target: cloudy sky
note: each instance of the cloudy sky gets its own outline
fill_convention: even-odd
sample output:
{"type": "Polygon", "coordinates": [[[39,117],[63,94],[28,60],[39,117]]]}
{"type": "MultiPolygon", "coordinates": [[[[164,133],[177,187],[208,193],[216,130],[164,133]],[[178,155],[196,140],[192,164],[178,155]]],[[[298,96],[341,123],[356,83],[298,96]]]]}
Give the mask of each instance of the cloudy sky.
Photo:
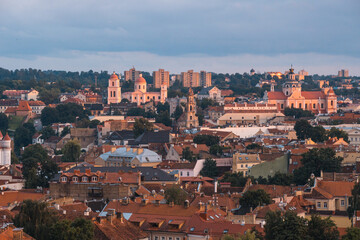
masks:
{"type": "Polygon", "coordinates": [[[360,0],[354,0],[179,0],[175,1],[169,0],[60,0],[56,1],[42,0],[0,0],[0,67],[12,69],[19,68],[34,68],[78,71],[91,69],[121,72],[133,66],[140,70],[148,71],[163,68],[175,73],[191,69],[218,72],[244,72],[253,68],[257,71],[285,71],[292,63],[297,70],[304,69],[311,73],[334,74],[341,68],[348,68],[351,75],[360,75],[360,0]]]}

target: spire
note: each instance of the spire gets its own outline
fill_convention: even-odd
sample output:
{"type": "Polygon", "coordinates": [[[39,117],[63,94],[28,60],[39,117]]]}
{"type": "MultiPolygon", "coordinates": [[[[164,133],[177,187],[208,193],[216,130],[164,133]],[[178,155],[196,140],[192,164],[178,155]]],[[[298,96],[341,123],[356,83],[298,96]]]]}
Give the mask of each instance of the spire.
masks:
{"type": "Polygon", "coordinates": [[[3,139],[3,140],[10,141],[11,141],[11,139],[8,134],[7,132],[5,136],[3,139]]]}
{"type": "Polygon", "coordinates": [[[190,96],[194,95],[192,88],[190,86],[189,91],[189,96],[190,96]]]}

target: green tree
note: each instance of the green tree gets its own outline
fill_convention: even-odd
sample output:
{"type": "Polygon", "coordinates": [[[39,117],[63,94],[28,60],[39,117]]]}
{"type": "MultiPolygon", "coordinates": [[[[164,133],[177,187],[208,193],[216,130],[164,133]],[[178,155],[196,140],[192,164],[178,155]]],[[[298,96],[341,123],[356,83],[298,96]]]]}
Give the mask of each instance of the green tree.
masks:
{"type": "Polygon", "coordinates": [[[14,223],[16,227],[23,227],[25,232],[36,239],[40,240],[44,240],[51,239],[50,237],[49,230],[51,227],[57,220],[56,216],[54,212],[50,210],[45,202],[41,202],[30,200],[24,200],[21,206],[20,211],[14,218],[14,223]]]}
{"type": "Polygon", "coordinates": [[[14,152],[15,151],[11,151],[11,163],[14,164],[19,164],[20,162],[17,156],[14,152]]]}
{"type": "Polygon", "coordinates": [[[342,236],[341,240],[356,240],[360,239],[360,228],[354,227],[350,227],[352,228],[347,228],[346,230],[346,234],[342,236]]]}
{"type": "Polygon", "coordinates": [[[183,113],[183,108],[179,105],[178,105],[175,110],[173,114],[173,117],[176,119],[174,120],[178,120],[183,113]]]}
{"type": "Polygon", "coordinates": [[[253,144],[248,144],[250,145],[246,146],[246,149],[252,150],[255,149],[261,150],[262,149],[262,145],[261,147],[260,145],[256,143],[251,143],[253,144]]]}
{"type": "Polygon", "coordinates": [[[199,105],[201,109],[202,108],[203,110],[209,107],[210,106],[216,106],[220,105],[214,100],[209,98],[205,98],[203,99],[199,102],[198,107],[199,105]]]}
{"type": "Polygon", "coordinates": [[[294,129],[296,132],[297,137],[299,140],[303,140],[308,138],[311,137],[312,132],[312,127],[308,121],[303,119],[301,120],[296,121],[294,128],[294,129]]]}
{"type": "Polygon", "coordinates": [[[42,111],[41,113],[41,117],[40,118],[43,125],[46,126],[51,125],[51,124],[59,122],[59,113],[57,109],[49,107],[45,107],[42,111]]]}
{"type": "Polygon", "coordinates": [[[240,172],[236,173],[232,173],[229,172],[225,173],[221,181],[222,182],[229,182],[231,183],[231,187],[244,187],[248,178],[243,176],[243,173],[240,172]]]}
{"type": "Polygon", "coordinates": [[[78,120],[79,121],[85,118],[86,119],[88,119],[88,113],[87,111],[83,109],[83,107],[77,104],[73,103],[68,103],[64,104],[60,104],[56,106],[56,110],[58,111],[59,115],[59,122],[66,123],[70,122],[71,123],[72,123],[78,120]]]}
{"type": "Polygon", "coordinates": [[[65,162],[77,162],[80,156],[81,151],[81,147],[79,143],[78,142],[74,140],[71,140],[67,142],[62,149],[63,155],[62,160],[65,162]]]}
{"type": "Polygon", "coordinates": [[[336,153],[333,149],[329,148],[315,148],[308,151],[308,152],[303,154],[301,161],[303,166],[298,169],[294,169],[294,179],[296,184],[300,185],[305,184],[312,173],[316,176],[320,175],[321,170],[327,172],[338,172],[341,168],[341,163],[343,159],[342,157],[336,157],[336,153]]]}
{"type": "Polygon", "coordinates": [[[53,88],[48,90],[44,88],[41,88],[39,92],[39,99],[44,102],[44,103],[48,105],[48,104],[55,103],[58,101],[60,94],[60,90],[56,88],[53,88]]]}
{"type": "Polygon", "coordinates": [[[311,132],[310,138],[314,141],[317,142],[324,142],[327,138],[327,134],[325,129],[321,126],[314,126],[316,127],[312,127],[311,132]]]}
{"type": "Polygon", "coordinates": [[[350,205],[347,210],[348,214],[350,219],[352,219],[356,211],[360,210],[360,183],[356,183],[353,188],[352,191],[352,197],[350,199],[350,205]]]}
{"type": "Polygon", "coordinates": [[[145,110],[142,108],[136,107],[138,108],[132,108],[128,110],[127,115],[128,116],[145,116],[145,110]]]}
{"type": "Polygon", "coordinates": [[[289,174],[279,173],[281,172],[276,172],[274,176],[268,176],[267,183],[269,185],[283,185],[290,186],[293,182],[293,175],[289,174]]]}
{"type": "Polygon", "coordinates": [[[250,230],[246,231],[244,235],[241,235],[235,236],[227,234],[222,237],[221,240],[260,240],[256,235],[256,233],[252,231],[248,231],[250,230]]]}
{"type": "Polygon", "coordinates": [[[265,240],[283,240],[287,239],[296,240],[302,240],[307,238],[307,228],[305,219],[297,216],[295,212],[287,211],[283,216],[280,211],[274,212],[269,211],[266,215],[265,220],[266,221],[265,228],[265,240]]]}
{"type": "Polygon", "coordinates": [[[8,128],[8,120],[7,116],[3,113],[0,113],[0,130],[4,136],[8,128]]]}
{"type": "Polygon", "coordinates": [[[32,137],[31,132],[29,129],[22,126],[20,127],[19,127],[15,130],[14,139],[15,150],[17,153],[17,155],[20,149],[20,148],[24,147],[32,143],[32,137]]]}
{"type": "Polygon", "coordinates": [[[207,158],[204,163],[204,165],[200,173],[203,177],[204,176],[212,178],[218,176],[218,171],[216,163],[216,161],[210,158],[207,158]]]}
{"type": "Polygon", "coordinates": [[[340,129],[333,127],[328,131],[327,135],[332,138],[335,137],[339,138],[338,139],[342,138],[345,140],[343,141],[349,142],[348,135],[348,133],[340,129]]]}
{"type": "Polygon", "coordinates": [[[46,126],[46,127],[42,129],[41,134],[42,134],[41,138],[45,140],[46,140],[52,136],[55,136],[56,134],[54,130],[51,126],[46,126]]]}
{"type": "Polygon", "coordinates": [[[270,195],[266,193],[263,189],[257,189],[259,190],[251,191],[246,191],[240,199],[239,202],[241,206],[243,206],[255,208],[264,204],[267,205],[271,203],[271,200],[270,195]]]}
{"type": "Polygon", "coordinates": [[[68,220],[57,221],[56,223],[51,226],[50,231],[50,239],[55,240],[76,240],[80,239],[85,240],[90,240],[94,238],[94,228],[93,223],[89,220],[82,218],[77,218],[72,222],[68,220]]]}
{"type": "Polygon", "coordinates": [[[215,144],[211,146],[210,147],[209,152],[214,155],[219,156],[221,156],[223,152],[223,147],[219,145],[215,144]]]}
{"type": "Polygon", "coordinates": [[[144,118],[139,118],[141,119],[135,119],[134,127],[133,129],[135,137],[137,137],[139,136],[146,131],[153,131],[153,124],[148,121],[148,120],[144,118]]]}
{"type": "Polygon", "coordinates": [[[318,215],[312,215],[310,220],[309,220],[307,225],[308,229],[308,235],[314,239],[321,240],[335,240],[339,239],[339,232],[337,229],[336,225],[330,218],[330,217],[323,219],[318,215]]]}
{"type": "Polygon", "coordinates": [[[95,120],[90,121],[89,125],[87,126],[90,128],[98,128],[96,127],[102,123],[100,121],[95,119],[95,120]]]}
{"type": "Polygon", "coordinates": [[[172,122],[170,118],[169,112],[167,111],[168,110],[164,111],[158,114],[155,119],[156,123],[162,123],[167,126],[171,126],[172,124],[172,122]]]}
{"type": "Polygon", "coordinates": [[[70,133],[70,128],[68,127],[64,127],[60,135],[60,137],[63,137],[70,133]]]}
{"type": "Polygon", "coordinates": [[[185,191],[177,185],[173,184],[169,189],[168,187],[165,191],[165,198],[167,201],[168,202],[174,202],[174,204],[178,205],[182,205],[187,198],[187,195],[185,191]]]}
{"type": "Polygon", "coordinates": [[[196,160],[196,157],[190,149],[189,147],[185,147],[187,148],[183,149],[182,154],[182,159],[188,160],[188,161],[192,162],[196,160]]]}
{"type": "Polygon", "coordinates": [[[206,135],[196,135],[193,140],[194,143],[201,144],[206,144],[207,146],[211,146],[217,144],[219,144],[220,138],[218,136],[206,135]]]}
{"type": "Polygon", "coordinates": [[[300,109],[302,108],[285,108],[284,113],[285,116],[290,116],[296,118],[296,119],[304,117],[314,117],[314,115],[311,111],[300,109]]]}
{"type": "Polygon", "coordinates": [[[45,149],[39,144],[37,144],[26,147],[21,157],[21,160],[23,164],[22,172],[25,180],[25,188],[36,188],[37,186],[48,187],[49,185],[49,180],[52,179],[58,170],[56,163],[49,158],[45,149]]]}

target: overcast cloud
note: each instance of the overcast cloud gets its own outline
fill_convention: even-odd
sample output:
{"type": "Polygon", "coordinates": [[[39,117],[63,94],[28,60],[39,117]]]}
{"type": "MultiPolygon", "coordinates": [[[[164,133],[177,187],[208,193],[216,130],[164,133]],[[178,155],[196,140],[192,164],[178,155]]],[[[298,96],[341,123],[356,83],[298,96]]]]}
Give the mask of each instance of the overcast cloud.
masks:
{"type": "Polygon", "coordinates": [[[304,68],[311,73],[334,74],[341,68],[348,68],[351,74],[360,75],[360,0],[248,0],[244,1],[226,0],[182,0],[178,1],[162,0],[123,0],[119,1],[69,0],[54,1],[36,0],[0,0],[0,66],[12,69],[29,67],[45,69],[82,70],[105,70],[121,72],[133,65],[140,70],[151,71],[161,67],[176,73],[190,69],[220,72],[244,72],[253,67],[258,71],[284,71],[291,63],[299,70],[304,68]]]}

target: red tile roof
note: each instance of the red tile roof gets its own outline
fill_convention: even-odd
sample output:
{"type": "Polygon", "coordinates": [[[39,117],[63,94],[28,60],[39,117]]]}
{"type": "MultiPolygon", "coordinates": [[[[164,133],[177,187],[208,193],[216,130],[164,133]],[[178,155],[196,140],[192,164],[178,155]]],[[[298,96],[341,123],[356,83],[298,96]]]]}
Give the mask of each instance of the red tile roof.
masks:
{"type": "Polygon", "coordinates": [[[325,98],[325,94],[321,91],[302,91],[301,94],[305,99],[314,99],[325,98]]]}
{"type": "Polygon", "coordinates": [[[267,93],[268,99],[271,100],[286,100],[287,98],[283,92],[278,91],[270,92],[272,91],[268,92],[267,93]]]}
{"type": "Polygon", "coordinates": [[[32,111],[31,107],[30,107],[28,102],[26,101],[19,101],[19,104],[16,110],[19,111],[32,111]]]}

